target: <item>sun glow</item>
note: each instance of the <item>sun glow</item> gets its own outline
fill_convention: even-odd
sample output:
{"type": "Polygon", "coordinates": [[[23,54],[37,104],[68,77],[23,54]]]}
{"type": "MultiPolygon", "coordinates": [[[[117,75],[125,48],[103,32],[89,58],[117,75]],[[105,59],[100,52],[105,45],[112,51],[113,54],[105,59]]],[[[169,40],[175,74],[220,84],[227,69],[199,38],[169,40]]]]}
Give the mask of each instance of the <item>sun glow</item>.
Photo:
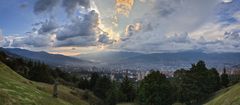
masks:
{"type": "Polygon", "coordinates": [[[134,5],[134,0],[116,0],[116,10],[117,14],[121,14],[127,16],[128,16],[131,10],[133,5],[134,5]]]}

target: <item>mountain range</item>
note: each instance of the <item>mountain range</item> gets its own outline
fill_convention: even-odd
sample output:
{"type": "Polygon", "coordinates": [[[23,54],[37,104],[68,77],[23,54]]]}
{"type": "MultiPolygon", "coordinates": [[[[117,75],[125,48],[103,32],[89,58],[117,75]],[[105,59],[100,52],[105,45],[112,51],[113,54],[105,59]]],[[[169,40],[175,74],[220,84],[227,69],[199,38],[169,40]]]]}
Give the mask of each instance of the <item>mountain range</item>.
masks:
{"type": "Polygon", "coordinates": [[[55,66],[82,66],[91,64],[92,62],[85,60],[80,59],[68,56],[66,56],[58,54],[52,54],[45,52],[42,51],[40,52],[31,51],[23,49],[15,48],[2,48],[0,49],[8,54],[11,54],[13,56],[19,56],[21,57],[30,59],[43,62],[50,65],[55,66]]]}
{"type": "Polygon", "coordinates": [[[102,63],[102,66],[108,67],[112,67],[115,69],[121,68],[124,69],[154,69],[171,70],[175,70],[181,68],[185,68],[189,67],[194,63],[200,60],[202,60],[206,62],[208,66],[209,67],[222,68],[225,66],[229,67],[240,64],[240,53],[206,53],[199,51],[183,51],[185,52],[167,53],[152,53],[148,54],[131,52],[109,52],[93,53],[77,56],[78,58],[91,60],[92,61],[97,61],[102,63]]]}
{"type": "Polygon", "coordinates": [[[4,48],[4,51],[23,57],[41,61],[51,65],[60,66],[68,66],[81,67],[85,66],[90,67],[94,66],[97,67],[113,69],[124,69],[147,70],[151,69],[170,70],[175,70],[181,68],[187,68],[191,66],[191,64],[192,64],[200,60],[201,60],[205,61],[208,67],[222,68],[226,66],[227,67],[232,67],[240,64],[240,53],[206,53],[198,51],[188,51],[172,53],[155,53],[147,54],[134,52],[112,51],[108,51],[95,53],[81,54],[83,55],[73,56],[71,56],[73,57],[56,54],[52,54],[45,52],[36,52],[23,49],[15,48],[4,48]]]}

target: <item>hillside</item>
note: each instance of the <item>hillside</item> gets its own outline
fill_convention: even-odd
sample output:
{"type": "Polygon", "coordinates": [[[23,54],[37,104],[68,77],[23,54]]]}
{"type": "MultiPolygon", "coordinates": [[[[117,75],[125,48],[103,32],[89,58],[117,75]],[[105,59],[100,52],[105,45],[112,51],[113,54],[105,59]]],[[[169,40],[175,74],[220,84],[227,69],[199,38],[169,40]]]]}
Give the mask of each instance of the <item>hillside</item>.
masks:
{"type": "Polygon", "coordinates": [[[240,83],[239,83],[235,85],[225,89],[219,91],[210,99],[211,100],[204,105],[240,105],[240,83]]]}
{"type": "Polygon", "coordinates": [[[0,48],[0,51],[3,51],[7,53],[5,54],[10,54],[15,55],[19,57],[22,57],[34,60],[41,61],[50,65],[58,66],[61,65],[70,65],[74,66],[85,65],[90,65],[91,63],[91,62],[77,58],[66,56],[58,54],[52,54],[45,52],[42,51],[40,52],[31,51],[23,49],[15,48],[0,48]]]}
{"type": "MultiPolygon", "coordinates": [[[[82,96],[84,93],[84,91],[76,89],[69,88],[64,86],[59,86],[59,98],[53,98],[51,94],[52,92],[52,86],[47,84],[33,82],[26,79],[16,73],[4,64],[0,62],[0,105],[89,105],[89,103],[88,102],[83,100],[82,96]]],[[[93,102],[97,102],[98,99],[92,95],[88,95],[94,100],[90,100],[93,102]]]]}

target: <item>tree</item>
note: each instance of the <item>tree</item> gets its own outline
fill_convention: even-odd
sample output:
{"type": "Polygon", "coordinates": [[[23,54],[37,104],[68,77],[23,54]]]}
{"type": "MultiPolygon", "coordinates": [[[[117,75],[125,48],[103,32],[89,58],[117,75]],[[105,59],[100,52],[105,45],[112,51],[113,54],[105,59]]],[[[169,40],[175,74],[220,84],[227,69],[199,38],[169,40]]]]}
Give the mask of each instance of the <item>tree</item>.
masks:
{"type": "Polygon", "coordinates": [[[215,68],[212,68],[208,71],[211,73],[207,76],[211,76],[210,77],[208,80],[210,88],[211,87],[210,91],[213,92],[214,92],[220,89],[221,85],[220,80],[220,76],[218,72],[215,68]]]}
{"type": "Polygon", "coordinates": [[[102,76],[104,77],[99,77],[99,79],[97,79],[96,84],[93,90],[94,94],[98,97],[102,99],[105,99],[107,96],[107,92],[109,88],[110,90],[111,86],[111,80],[106,76],[102,76]]]}
{"type": "Polygon", "coordinates": [[[89,89],[89,82],[86,78],[82,78],[79,80],[78,87],[78,88],[82,89],[86,90],[84,89],[89,89]]]}
{"type": "Polygon", "coordinates": [[[91,77],[89,85],[90,86],[90,90],[93,90],[95,86],[97,81],[99,78],[100,77],[98,73],[95,72],[91,74],[91,77]]]}
{"type": "Polygon", "coordinates": [[[203,100],[207,97],[212,93],[216,91],[220,88],[220,78],[218,73],[216,69],[215,68],[209,69],[208,69],[203,61],[199,61],[197,64],[193,64],[190,70],[181,69],[174,72],[175,87],[177,88],[177,101],[188,104],[195,104],[203,100]]]}
{"type": "Polygon", "coordinates": [[[133,83],[131,80],[129,80],[128,76],[125,76],[125,77],[121,83],[120,86],[120,90],[123,95],[122,99],[120,100],[123,101],[128,102],[132,102],[135,98],[135,92],[136,94],[135,89],[133,83]]]}
{"type": "Polygon", "coordinates": [[[167,79],[165,75],[160,73],[159,71],[152,71],[141,83],[138,92],[138,101],[140,105],[171,105],[173,103],[172,88],[171,84],[170,83],[167,79]]]}
{"type": "Polygon", "coordinates": [[[118,101],[118,90],[114,81],[111,85],[111,88],[107,91],[106,95],[107,93],[107,96],[105,100],[105,101],[107,104],[108,105],[116,105],[118,101]]]}
{"type": "Polygon", "coordinates": [[[46,65],[43,63],[39,62],[35,62],[34,66],[33,66],[32,70],[29,71],[29,76],[30,80],[31,80],[39,82],[50,83],[54,83],[54,79],[50,72],[50,68],[46,65]]]}
{"type": "Polygon", "coordinates": [[[225,67],[221,76],[221,85],[225,87],[228,87],[229,82],[229,78],[227,72],[226,74],[226,69],[225,67]]]}

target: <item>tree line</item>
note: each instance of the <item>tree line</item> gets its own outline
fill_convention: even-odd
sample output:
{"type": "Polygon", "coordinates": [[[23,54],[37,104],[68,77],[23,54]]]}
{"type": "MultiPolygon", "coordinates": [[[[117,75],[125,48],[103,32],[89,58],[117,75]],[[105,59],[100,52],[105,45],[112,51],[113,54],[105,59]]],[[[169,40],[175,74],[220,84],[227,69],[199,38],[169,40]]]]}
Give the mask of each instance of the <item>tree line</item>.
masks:
{"type": "Polygon", "coordinates": [[[0,61],[1,61],[11,68],[13,70],[22,76],[28,79],[33,81],[42,82],[46,83],[53,84],[55,80],[57,80],[63,84],[68,85],[73,85],[79,81],[79,79],[75,76],[68,73],[58,68],[51,67],[48,65],[42,62],[29,59],[20,57],[15,57],[7,55],[5,52],[1,51],[0,52],[0,61]]]}
{"type": "Polygon", "coordinates": [[[86,79],[79,83],[79,88],[84,89],[88,89],[93,92],[93,93],[104,101],[106,105],[115,105],[120,102],[133,102],[139,105],[171,105],[175,103],[182,103],[188,105],[201,105],[207,99],[215,92],[223,88],[228,87],[230,82],[229,78],[225,68],[221,76],[215,68],[208,69],[204,61],[200,61],[195,64],[192,64],[192,67],[188,70],[184,69],[176,70],[173,77],[168,78],[163,74],[161,72],[152,70],[142,81],[136,82],[130,80],[127,76],[121,81],[112,81],[106,76],[100,76],[96,73],[93,73],[90,80],[86,79]]]}

